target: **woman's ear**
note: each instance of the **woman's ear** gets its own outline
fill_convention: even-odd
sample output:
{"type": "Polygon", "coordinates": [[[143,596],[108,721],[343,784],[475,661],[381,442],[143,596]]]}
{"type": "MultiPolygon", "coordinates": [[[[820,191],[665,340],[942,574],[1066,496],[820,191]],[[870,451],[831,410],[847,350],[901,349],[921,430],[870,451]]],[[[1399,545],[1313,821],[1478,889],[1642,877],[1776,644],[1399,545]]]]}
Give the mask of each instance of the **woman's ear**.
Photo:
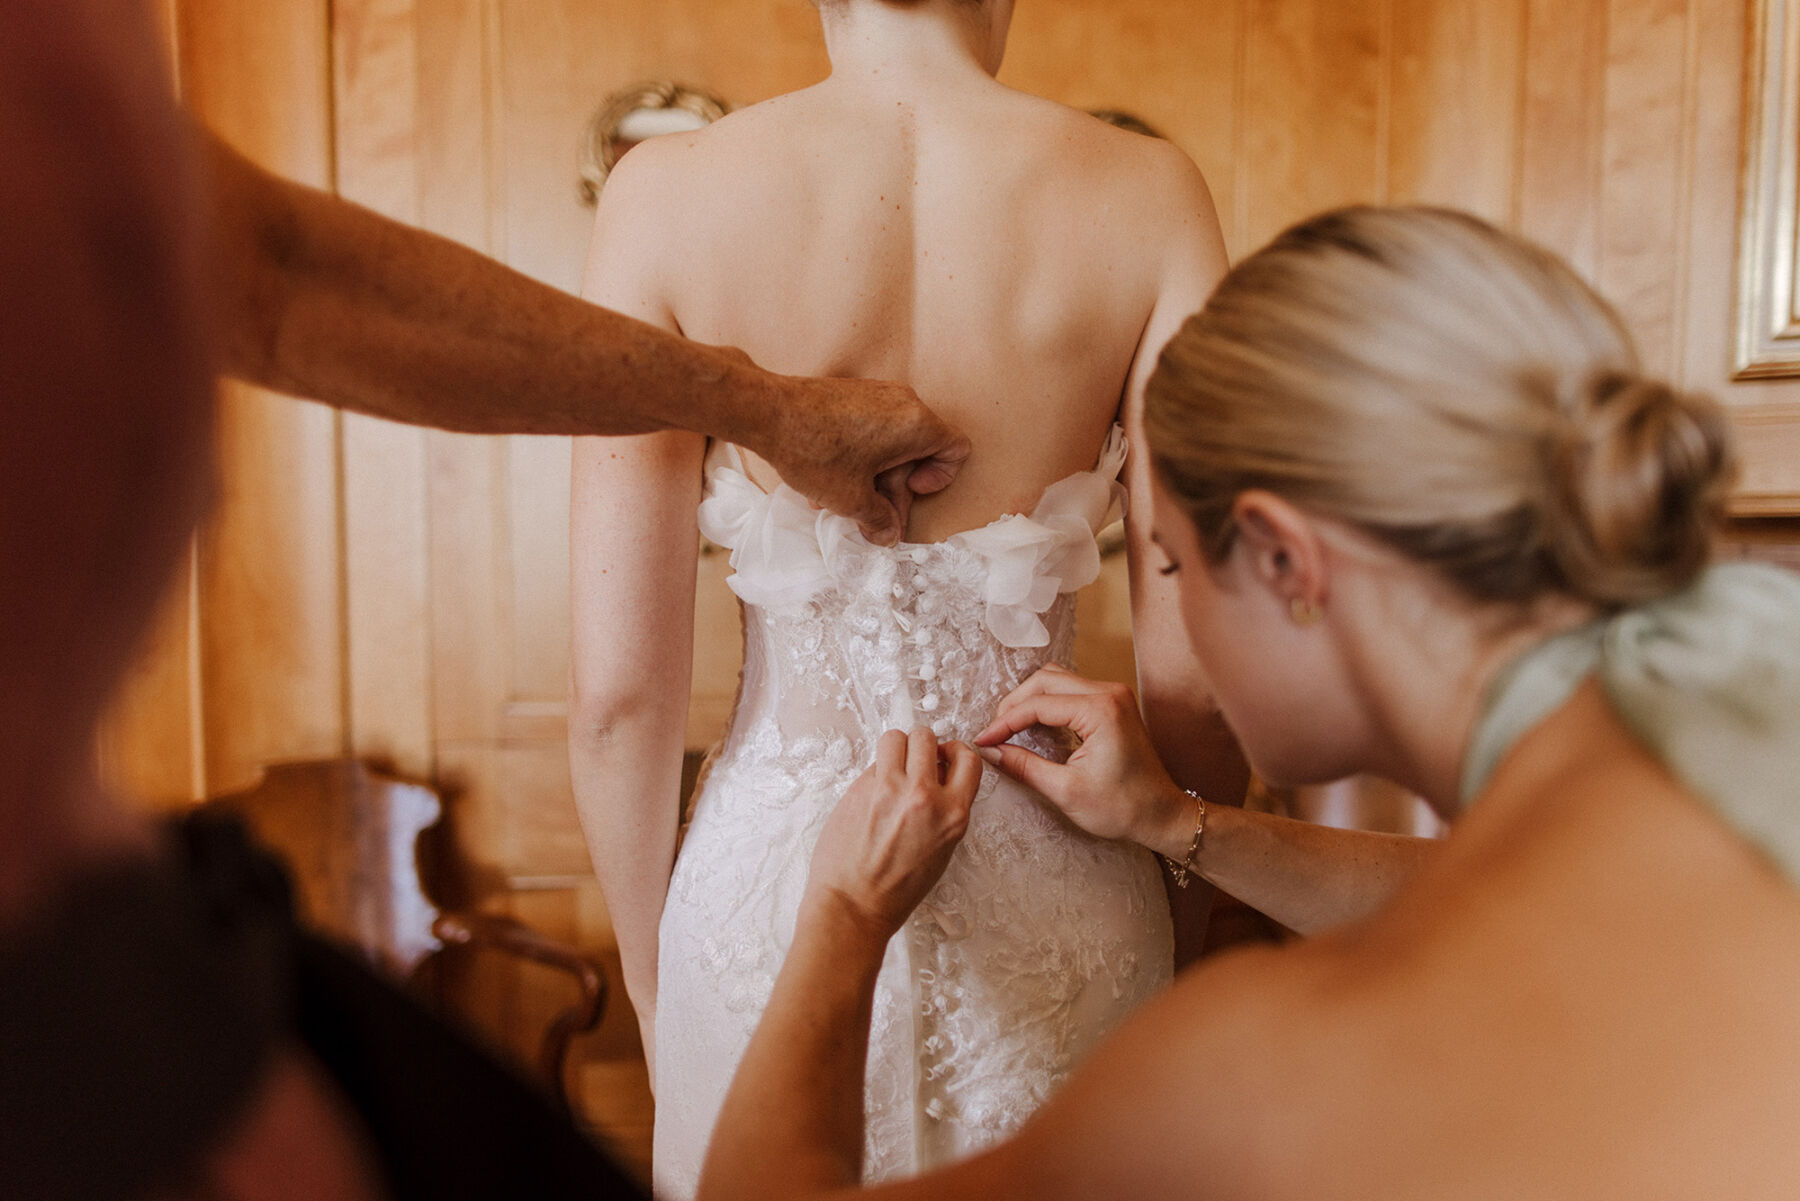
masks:
{"type": "Polygon", "coordinates": [[[1297,624],[1310,624],[1321,616],[1328,598],[1330,569],[1325,545],[1313,521],[1300,509],[1275,494],[1260,490],[1249,490],[1237,495],[1231,512],[1237,535],[1236,552],[1242,555],[1250,578],[1269,590],[1273,598],[1288,609],[1297,624]]]}

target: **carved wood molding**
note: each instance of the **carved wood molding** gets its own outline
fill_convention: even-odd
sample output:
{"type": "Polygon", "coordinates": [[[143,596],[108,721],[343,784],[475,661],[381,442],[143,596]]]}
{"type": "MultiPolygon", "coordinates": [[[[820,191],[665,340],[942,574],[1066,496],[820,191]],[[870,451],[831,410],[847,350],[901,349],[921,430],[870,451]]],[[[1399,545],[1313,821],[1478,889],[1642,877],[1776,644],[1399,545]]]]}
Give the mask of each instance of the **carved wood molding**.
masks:
{"type": "Polygon", "coordinates": [[[1732,516],[1748,518],[1791,517],[1800,514],[1800,489],[1797,485],[1792,464],[1800,463],[1800,404],[1745,405],[1731,406],[1730,413],[1743,455],[1743,473],[1729,506],[1732,516]]]}
{"type": "Polygon", "coordinates": [[[1739,241],[1737,308],[1734,335],[1734,380],[1800,375],[1800,296],[1796,295],[1798,192],[1800,188],[1800,0],[1757,0],[1747,63],[1747,116],[1739,241]]]}

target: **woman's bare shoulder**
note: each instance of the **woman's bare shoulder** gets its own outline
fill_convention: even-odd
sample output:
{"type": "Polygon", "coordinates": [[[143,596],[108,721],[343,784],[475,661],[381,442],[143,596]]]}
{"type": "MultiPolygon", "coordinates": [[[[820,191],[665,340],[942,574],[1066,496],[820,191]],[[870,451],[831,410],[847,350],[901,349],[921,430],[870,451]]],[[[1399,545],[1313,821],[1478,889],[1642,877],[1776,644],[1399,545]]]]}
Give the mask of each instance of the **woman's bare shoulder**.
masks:
{"type": "Polygon", "coordinates": [[[1035,147],[1037,171],[1062,178],[1066,189],[1106,199],[1107,210],[1119,213],[1149,234],[1199,219],[1216,220],[1210,191],[1200,167],[1176,142],[1120,128],[1083,111],[1044,98],[1015,92],[1019,127],[1011,132],[1018,143],[1035,147]]]}
{"type": "Polygon", "coordinates": [[[806,91],[783,94],[733,111],[698,129],[655,136],[634,145],[616,164],[605,186],[610,190],[618,178],[666,178],[703,170],[722,158],[735,155],[791,133],[808,112],[818,107],[806,91]]]}

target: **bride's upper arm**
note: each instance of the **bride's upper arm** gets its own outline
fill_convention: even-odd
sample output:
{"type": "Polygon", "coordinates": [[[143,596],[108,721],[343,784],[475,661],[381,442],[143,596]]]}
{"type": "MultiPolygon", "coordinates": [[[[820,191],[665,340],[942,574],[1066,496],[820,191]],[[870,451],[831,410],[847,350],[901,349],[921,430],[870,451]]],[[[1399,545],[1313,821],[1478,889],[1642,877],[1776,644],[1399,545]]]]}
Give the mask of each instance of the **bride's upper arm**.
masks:
{"type": "Polygon", "coordinates": [[[580,721],[595,704],[609,712],[644,709],[647,703],[686,706],[684,683],[691,659],[698,537],[696,514],[700,500],[704,439],[684,431],[607,439],[576,439],[573,449],[571,511],[571,685],[580,721]]]}
{"type": "Polygon", "coordinates": [[[583,276],[582,295],[591,301],[672,332],[681,333],[667,290],[671,267],[682,246],[678,204],[689,189],[682,186],[679,152],[653,141],[634,148],[616,164],[600,193],[583,276]]]}
{"type": "MultiPolygon", "coordinates": [[[[572,685],[577,700],[626,693],[653,685],[672,693],[669,666],[690,656],[704,437],[683,430],[628,437],[574,439],[571,465],[572,685]]],[[[655,147],[644,145],[622,159],[602,191],[584,277],[583,294],[589,300],[676,333],[680,330],[664,289],[669,257],[678,243],[668,228],[669,206],[662,202],[675,183],[656,161],[655,147]]]]}

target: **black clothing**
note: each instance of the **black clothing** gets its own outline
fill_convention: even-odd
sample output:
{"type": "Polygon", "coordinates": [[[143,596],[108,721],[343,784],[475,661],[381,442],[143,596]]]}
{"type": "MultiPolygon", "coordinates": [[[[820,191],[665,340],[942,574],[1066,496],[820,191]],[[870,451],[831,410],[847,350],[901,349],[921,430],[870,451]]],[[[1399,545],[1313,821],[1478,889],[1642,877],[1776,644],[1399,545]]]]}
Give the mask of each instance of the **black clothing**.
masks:
{"type": "Polygon", "coordinates": [[[232,820],[202,813],[171,825],[169,853],[156,861],[117,865],[64,896],[56,908],[0,943],[0,1196],[12,1201],[120,1201],[184,1183],[195,1165],[227,1138],[278,1045],[300,1044],[318,1060],[361,1121],[395,1200],[488,1198],[605,1201],[644,1195],[542,1094],[350,953],[304,932],[294,922],[284,873],[232,820]]]}

